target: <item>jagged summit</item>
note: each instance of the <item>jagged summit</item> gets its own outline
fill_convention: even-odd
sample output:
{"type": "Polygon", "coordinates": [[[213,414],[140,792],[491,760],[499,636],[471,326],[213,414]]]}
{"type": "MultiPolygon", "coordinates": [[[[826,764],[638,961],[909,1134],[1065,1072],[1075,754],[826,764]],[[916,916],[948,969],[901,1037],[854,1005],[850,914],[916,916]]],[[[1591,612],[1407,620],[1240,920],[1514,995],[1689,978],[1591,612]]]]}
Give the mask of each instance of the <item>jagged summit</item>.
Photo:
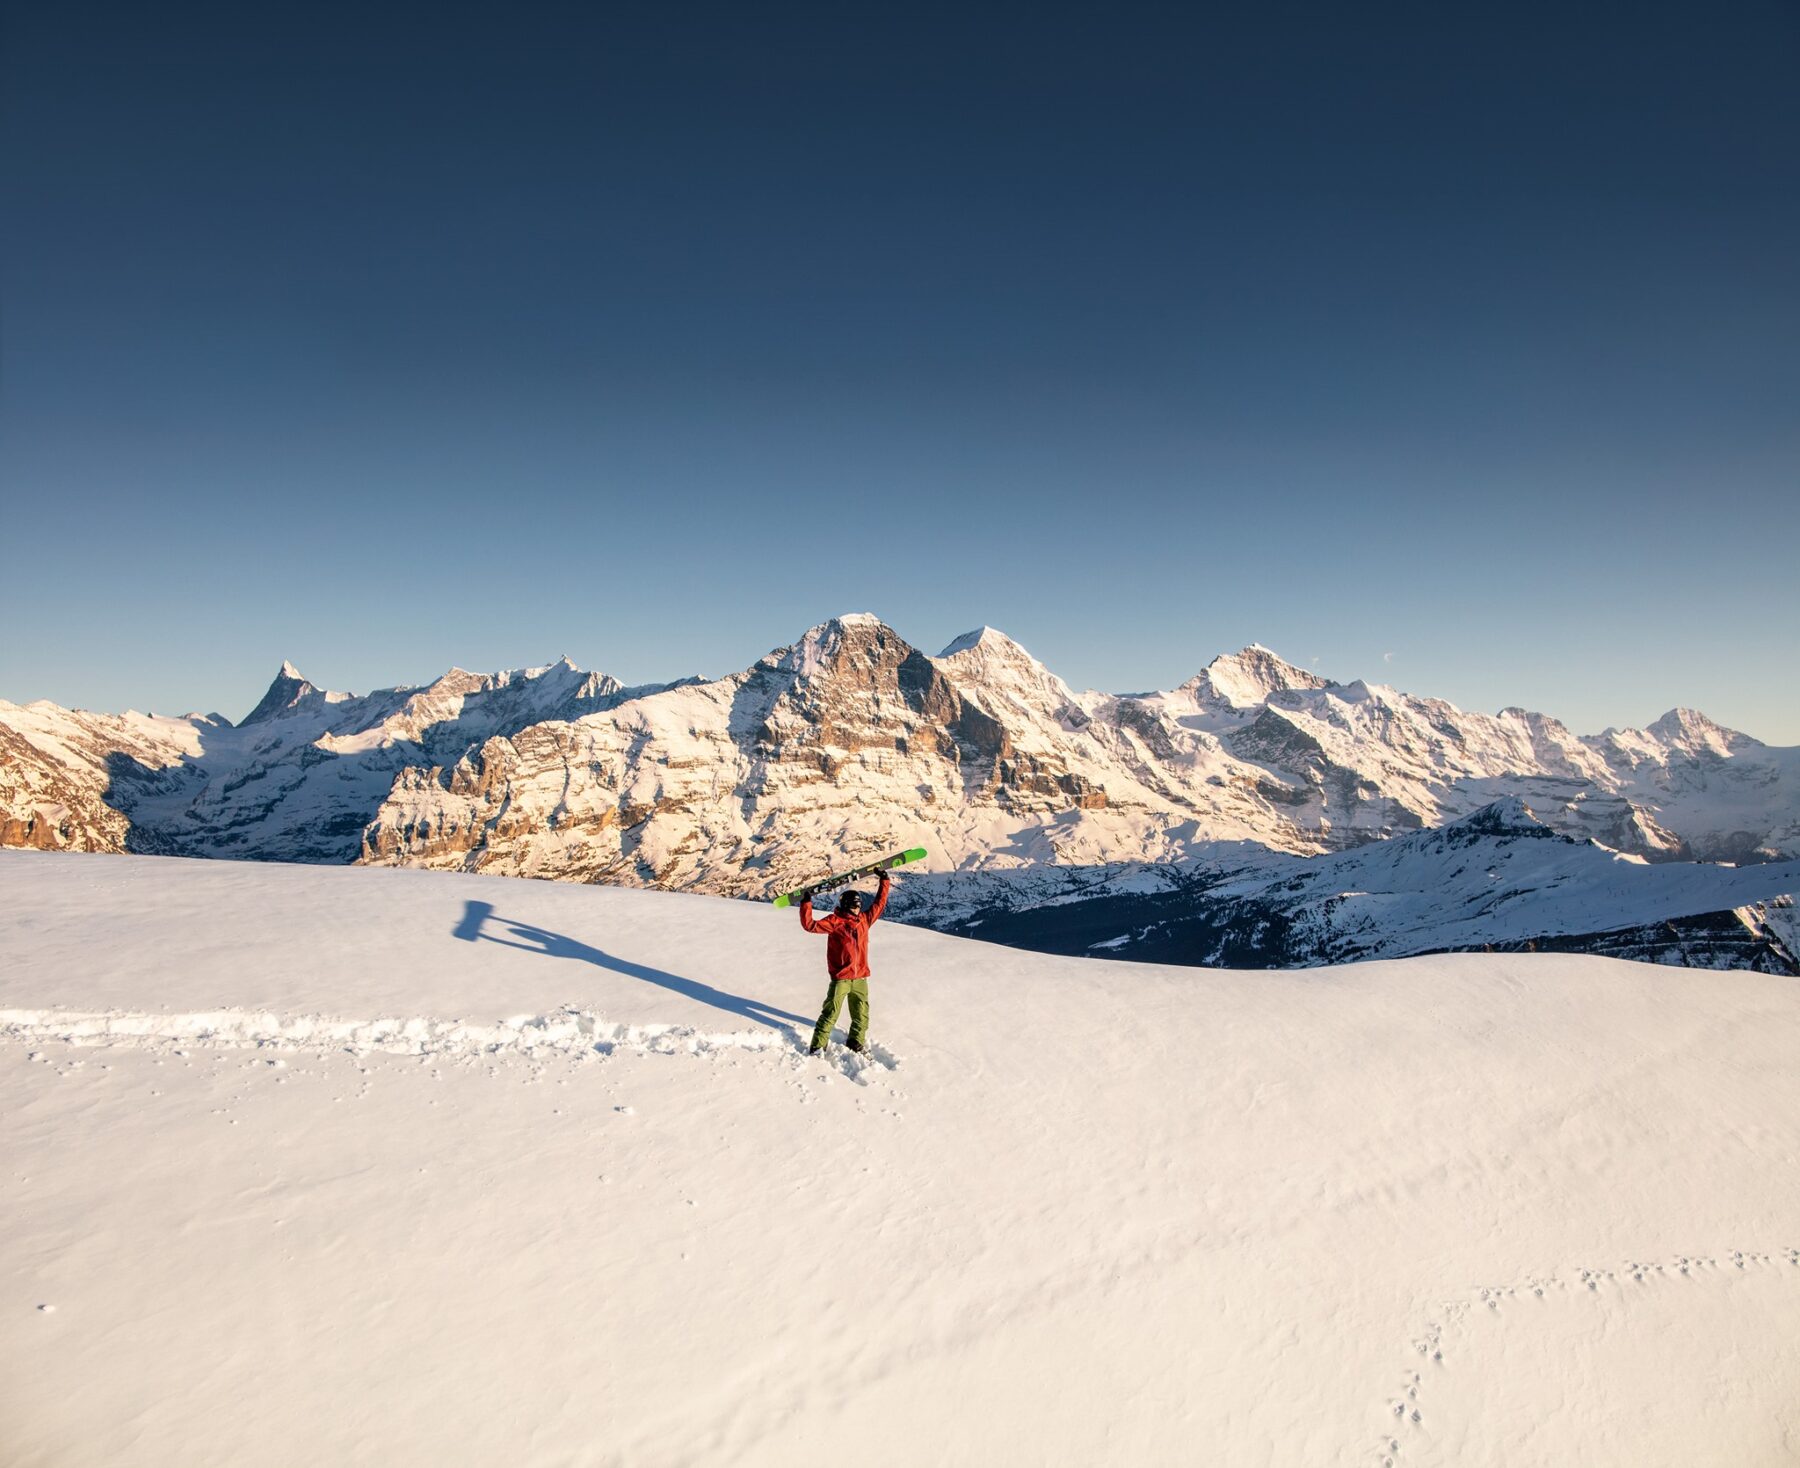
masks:
{"type": "Polygon", "coordinates": [[[989,709],[1030,720],[1048,719],[1059,726],[1066,723],[1083,724],[1089,720],[1069,686],[1015,640],[997,629],[985,625],[953,640],[935,660],[967,694],[989,709]]]}
{"type": "Polygon", "coordinates": [[[291,661],[284,659],[280,669],[262,698],[249,714],[241,721],[241,726],[265,722],[294,707],[302,701],[318,694],[317,688],[308,681],[291,661]]]}
{"type": "Polygon", "coordinates": [[[1579,738],[1543,715],[1465,713],[1445,702],[1366,683],[1335,684],[1255,643],[1215,658],[1181,689],[1131,696],[1071,689],[1004,632],[984,624],[931,656],[867,611],[833,617],[728,676],[625,688],[564,658],[548,666],[476,674],[457,667],[421,687],[384,687],[359,695],[319,690],[287,660],[237,737],[187,721],[0,705],[0,841],[289,860],[368,860],[740,894],[803,878],[824,852],[905,838],[972,870],[1178,862],[1216,842],[1244,842],[1298,854],[1351,848],[1475,816],[1477,824],[1530,830],[1530,814],[1494,800],[1527,795],[1552,829],[1653,861],[1696,858],[1755,863],[1800,853],[1800,751],[1764,749],[1694,713],[1676,710],[1650,730],[1579,738]]]}
{"type": "Polygon", "coordinates": [[[1450,823],[1445,831],[1490,836],[1515,836],[1566,839],[1542,821],[1521,797],[1507,796],[1492,802],[1467,816],[1450,823]]]}
{"type": "Polygon", "coordinates": [[[1236,710],[1248,709],[1266,703],[1272,693],[1296,690],[1313,690],[1338,686],[1328,680],[1290,663],[1268,648],[1254,642],[1237,653],[1218,655],[1184,687],[1201,701],[1236,710]]]}
{"type": "Polygon", "coordinates": [[[853,633],[884,632],[897,637],[892,629],[873,613],[859,612],[833,616],[808,628],[793,646],[797,647],[822,645],[853,633]]]}
{"type": "Polygon", "coordinates": [[[1532,730],[1546,732],[1568,739],[1575,738],[1564,723],[1553,716],[1514,705],[1509,705],[1499,711],[1496,717],[1501,720],[1519,723],[1532,730]]]}
{"type": "Polygon", "coordinates": [[[914,650],[893,630],[872,613],[849,613],[833,617],[808,629],[796,643],[769,653],[758,665],[791,673],[802,678],[811,678],[838,666],[842,657],[860,652],[897,652],[902,657],[914,650]]]}
{"type": "Polygon", "coordinates": [[[1049,676],[1043,664],[1022,645],[1002,631],[986,625],[955,639],[938,654],[938,660],[998,669],[1003,666],[1049,676]]]}
{"type": "Polygon", "coordinates": [[[1018,648],[1023,651],[1015,641],[999,630],[985,624],[975,629],[965,633],[952,640],[937,656],[941,659],[947,659],[977,648],[1002,649],[1018,648]]]}
{"type": "Polygon", "coordinates": [[[1720,725],[1700,711],[1677,706],[1649,725],[1645,732],[1667,742],[1691,751],[1707,750],[1720,754],[1727,754],[1740,747],[1751,746],[1760,747],[1760,742],[1749,736],[1720,725]]]}

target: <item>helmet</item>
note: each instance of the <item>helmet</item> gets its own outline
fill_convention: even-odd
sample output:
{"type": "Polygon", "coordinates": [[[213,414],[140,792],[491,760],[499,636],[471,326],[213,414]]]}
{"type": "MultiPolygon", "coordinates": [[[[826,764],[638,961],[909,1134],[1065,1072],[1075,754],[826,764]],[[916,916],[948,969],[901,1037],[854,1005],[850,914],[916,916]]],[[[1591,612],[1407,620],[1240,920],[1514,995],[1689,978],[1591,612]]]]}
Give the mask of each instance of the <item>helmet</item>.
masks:
{"type": "Polygon", "coordinates": [[[838,900],[837,906],[838,912],[855,913],[861,911],[862,897],[860,892],[852,890],[843,893],[838,900]]]}

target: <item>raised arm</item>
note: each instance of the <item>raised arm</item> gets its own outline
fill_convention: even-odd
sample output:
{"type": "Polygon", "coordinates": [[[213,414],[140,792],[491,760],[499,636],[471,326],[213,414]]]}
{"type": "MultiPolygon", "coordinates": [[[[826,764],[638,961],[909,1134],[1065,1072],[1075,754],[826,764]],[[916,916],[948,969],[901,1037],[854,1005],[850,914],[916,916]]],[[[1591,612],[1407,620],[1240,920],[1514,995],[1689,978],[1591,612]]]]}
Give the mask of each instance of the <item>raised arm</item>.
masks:
{"type": "Polygon", "coordinates": [[[868,920],[871,924],[881,917],[888,899],[891,884],[891,880],[888,872],[884,870],[880,874],[878,893],[868,913],[868,920]]]}
{"type": "Polygon", "coordinates": [[[826,923],[814,919],[810,897],[802,900],[799,911],[801,924],[805,930],[811,933],[820,933],[829,931],[826,923]]]}

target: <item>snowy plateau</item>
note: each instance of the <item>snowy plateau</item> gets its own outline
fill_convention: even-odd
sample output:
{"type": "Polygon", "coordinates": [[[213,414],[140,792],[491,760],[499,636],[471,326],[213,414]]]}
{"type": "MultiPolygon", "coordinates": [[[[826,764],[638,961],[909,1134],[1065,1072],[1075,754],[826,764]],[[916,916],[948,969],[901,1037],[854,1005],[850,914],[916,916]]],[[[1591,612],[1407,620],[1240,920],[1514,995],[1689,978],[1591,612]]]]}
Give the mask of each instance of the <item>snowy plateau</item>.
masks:
{"type": "Polygon", "coordinates": [[[1800,1458],[1800,985],[1782,974],[1684,969],[1566,953],[1466,953],[1273,972],[1059,958],[885,922],[873,930],[873,1053],[801,1053],[823,983],[821,946],[787,911],[709,896],[433,872],[0,850],[0,1102],[8,1119],[0,1290],[0,1458],[11,1468],[282,1468],[328,1464],[601,1465],[1453,1465],[1464,1468],[1781,1465],[1800,1458]]]}
{"type": "Polygon", "coordinates": [[[1257,646],[1214,659],[1176,690],[1128,696],[1075,691],[1004,634],[985,627],[929,657],[872,615],[836,617],[732,676],[632,688],[568,663],[490,675],[454,670],[427,686],[353,695],[322,690],[285,664],[256,708],[235,725],[221,715],[112,715],[0,702],[0,846],[426,868],[760,898],[889,850],[925,846],[928,869],[901,883],[894,912],[902,921],[1055,951],[1180,963],[1273,967],[1466,948],[1555,947],[1693,966],[1796,970],[1793,896],[1800,884],[1800,749],[1771,747],[1680,708],[1644,728],[1577,737],[1553,718],[1514,708],[1487,716],[1373,683],[1334,684],[1257,646]]]}

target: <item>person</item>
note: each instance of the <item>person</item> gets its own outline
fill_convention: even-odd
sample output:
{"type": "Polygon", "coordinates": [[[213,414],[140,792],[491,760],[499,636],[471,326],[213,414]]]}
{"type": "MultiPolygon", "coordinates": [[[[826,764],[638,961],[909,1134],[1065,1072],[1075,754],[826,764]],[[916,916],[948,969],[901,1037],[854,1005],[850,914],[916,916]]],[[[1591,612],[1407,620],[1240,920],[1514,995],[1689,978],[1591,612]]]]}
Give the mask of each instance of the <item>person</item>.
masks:
{"type": "Polygon", "coordinates": [[[840,897],[835,912],[822,919],[814,919],[810,897],[803,899],[800,908],[800,921],[806,932],[829,934],[826,957],[829,979],[828,991],[812,1037],[809,1054],[823,1053],[843,1004],[848,1001],[850,1020],[848,1047],[855,1053],[866,1053],[870,1011],[868,985],[868,928],[880,918],[888,899],[891,881],[885,869],[880,875],[880,887],[873,903],[864,913],[861,893],[849,890],[840,897]]]}

